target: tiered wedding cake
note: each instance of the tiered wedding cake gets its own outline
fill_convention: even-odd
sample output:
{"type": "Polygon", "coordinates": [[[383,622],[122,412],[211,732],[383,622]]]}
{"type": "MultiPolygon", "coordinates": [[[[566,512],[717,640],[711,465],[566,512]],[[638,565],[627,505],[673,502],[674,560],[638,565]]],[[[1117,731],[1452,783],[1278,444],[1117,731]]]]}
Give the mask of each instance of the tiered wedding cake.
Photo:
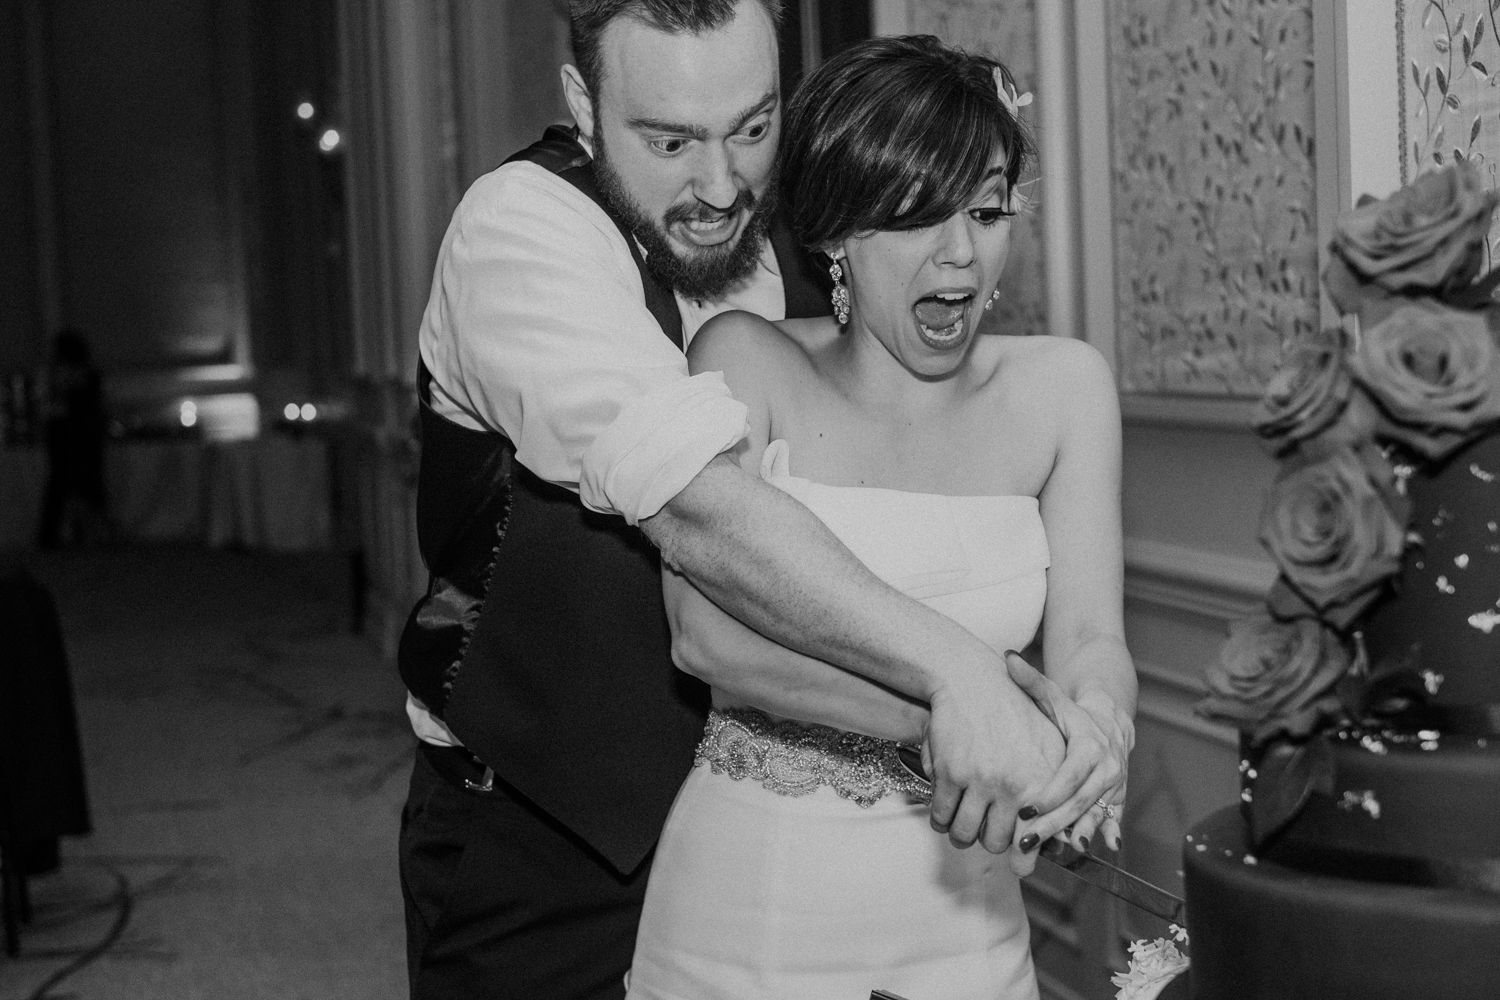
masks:
{"type": "Polygon", "coordinates": [[[1199,822],[1186,838],[1184,873],[1191,945],[1190,992],[1194,1000],[1500,999],[1500,417],[1500,313],[1490,296],[1500,279],[1486,243],[1496,199],[1473,164],[1461,162],[1419,179],[1387,200],[1367,202],[1342,219],[1323,280],[1334,303],[1359,323],[1297,350],[1269,389],[1257,427],[1283,462],[1264,514],[1261,538],[1281,569],[1264,617],[1234,627],[1200,710],[1241,729],[1242,803],[1199,822]]]}

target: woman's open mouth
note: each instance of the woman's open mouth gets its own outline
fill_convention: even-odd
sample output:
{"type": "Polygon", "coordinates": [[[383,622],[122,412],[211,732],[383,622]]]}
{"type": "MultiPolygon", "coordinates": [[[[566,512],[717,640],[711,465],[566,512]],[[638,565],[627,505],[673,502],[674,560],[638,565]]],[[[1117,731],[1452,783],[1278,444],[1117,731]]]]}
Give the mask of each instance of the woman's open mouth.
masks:
{"type": "Polygon", "coordinates": [[[913,308],[919,332],[923,341],[934,350],[948,350],[962,343],[967,332],[967,315],[975,294],[969,292],[957,291],[949,292],[944,291],[920,299],[913,308]]]}

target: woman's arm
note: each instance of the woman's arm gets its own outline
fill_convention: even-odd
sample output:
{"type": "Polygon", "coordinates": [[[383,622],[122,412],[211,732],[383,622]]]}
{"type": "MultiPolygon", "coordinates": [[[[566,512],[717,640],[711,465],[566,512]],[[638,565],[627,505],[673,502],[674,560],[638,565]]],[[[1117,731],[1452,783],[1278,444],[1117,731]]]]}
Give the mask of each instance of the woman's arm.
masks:
{"type": "MultiPolygon", "coordinates": [[[[920,742],[930,714],[924,703],[843,668],[790,649],[766,638],[715,604],[683,574],[663,564],[663,591],[673,638],[673,658],[677,666],[737,700],[777,715],[905,742],[920,742]]],[[[690,372],[722,371],[736,398],[747,406],[748,437],[731,455],[745,472],[758,478],[761,459],[771,439],[776,389],[811,375],[803,348],[766,321],[748,314],[726,314],[708,321],[688,349],[690,372]]]]}
{"type": "Polygon", "coordinates": [[[738,701],[780,716],[817,723],[898,742],[921,743],[930,715],[926,705],[843,669],[793,651],[767,639],[720,609],[681,574],[663,567],[663,589],[672,635],[672,656],[678,668],[701,679],[738,701]]]}
{"type": "Polygon", "coordinates": [[[1047,366],[1050,397],[1064,402],[1056,417],[1060,431],[1057,459],[1039,498],[1051,556],[1043,631],[1046,678],[1027,677],[1025,664],[1011,664],[1012,674],[1057,722],[1068,744],[1067,757],[1039,806],[1044,815],[1021,833],[1034,832],[1042,840],[1071,825],[1073,845],[1083,848],[1096,829],[1102,829],[1111,846],[1118,846],[1119,823],[1107,820],[1093,803],[1101,798],[1115,806],[1124,802],[1128,757],[1133,745],[1137,687],[1133,663],[1125,644],[1123,620],[1123,548],[1120,505],[1121,471],[1121,424],[1113,377],[1103,358],[1092,348],[1077,342],[1061,342],[1047,366]]]}

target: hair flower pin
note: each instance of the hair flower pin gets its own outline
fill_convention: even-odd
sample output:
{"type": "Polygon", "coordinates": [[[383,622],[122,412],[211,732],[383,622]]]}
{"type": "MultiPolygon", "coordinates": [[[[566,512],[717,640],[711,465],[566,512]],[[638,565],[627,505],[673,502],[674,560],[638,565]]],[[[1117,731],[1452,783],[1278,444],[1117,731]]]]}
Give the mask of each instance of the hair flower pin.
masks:
{"type": "Polygon", "coordinates": [[[1012,116],[1018,116],[1020,108],[1030,105],[1033,101],[1033,94],[1029,91],[1018,95],[1014,85],[1006,80],[1001,68],[995,67],[992,72],[998,96],[1002,103],[1012,116]]]}

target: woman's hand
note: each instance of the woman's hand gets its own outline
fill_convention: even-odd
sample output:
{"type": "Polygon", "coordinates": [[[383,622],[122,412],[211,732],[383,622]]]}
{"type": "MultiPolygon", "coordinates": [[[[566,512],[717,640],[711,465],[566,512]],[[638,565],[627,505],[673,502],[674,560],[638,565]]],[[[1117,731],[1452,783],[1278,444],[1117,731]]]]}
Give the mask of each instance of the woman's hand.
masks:
{"type": "Polygon", "coordinates": [[[1096,688],[1083,689],[1076,700],[1068,697],[1056,683],[1029,665],[1018,653],[1008,652],[1005,657],[1010,676],[1060,731],[1066,744],[1066,757],[1046,789],[1021,812],[1032,820],[1016,824],[1016,844],[1024,854],[1031,854],[1041,842],[1070,828],[1066,839],[1078,850],[1086,850],[1097,829],[1111,849],[1118,850],[1121,832],[1121,810],[1126,797],[1129,754],[1134,744],[1134,728],[1129,713],[1121,709],[1109,695],[1096,688]],[[1114,808],[1111,816],[1098,804],[1101,800],[1114,808]]]}

